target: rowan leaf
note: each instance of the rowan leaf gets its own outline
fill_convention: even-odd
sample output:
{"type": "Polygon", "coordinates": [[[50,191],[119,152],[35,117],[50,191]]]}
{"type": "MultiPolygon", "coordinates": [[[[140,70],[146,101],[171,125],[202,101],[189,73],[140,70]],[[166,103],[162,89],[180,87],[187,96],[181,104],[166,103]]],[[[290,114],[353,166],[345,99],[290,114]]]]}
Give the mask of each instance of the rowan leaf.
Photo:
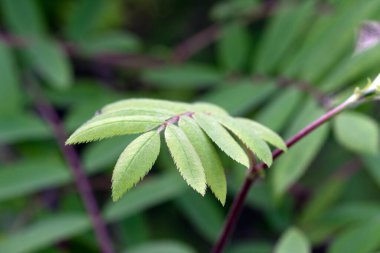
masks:
{"type": "Polygon", "coordinates": [[[269,166],[271,165],[273,161],[271,151],[269,147],[261,138],[256,132],[255,130],[246,124],[241,124],[240,121],[228,116],[224,117],[218,116],[214,116],[222,124],[228,129],[232,132],[262,161],[269,166]]]}
{"type": "Polygon", "coordinates": [[[163,123],[166,119],[150,116],[121,116],[117,117],[102,119],[95,121],[90,121],[86,123],[76,130],[70,137],[66,142],[66,144],[71,144],[89,142],[106,138],[119,135],[132,134],[142,133],[150,130],[158,126],[163,123]]]}
{"type": "Polygon", "coordinates": [[[218,155],[213,145],[210,141],[206,135],[192,118],[186,117],[182,117],[179,122],[179,126],[184,132],[194,147],[201,160],[205,173],[207,183],[218,200],[224,205],[225,203],[227,191],[227,186],[226,179],[223,167],[218,155]]]}
{"type": "Polygon", "coordinates": [[[189,105],[185,103],[179,102],[169,101],[157,99],[127,99],[119,101],[118,101],[105,106],[101,110],[102,113],[105,112],[113,111],[132,107],[137,108],[152,110],[154,110],[158,108],[163,109],[170,111],[174,114],[185,113],[188,109],[189,105]]]}
{"type": "Polygon", "coordinates": [[[202,195],[206,194],[205,193],[206,187],[206,179],[204,169],[201,162],[200,158],[195,149],[188,138],[182,130],[178,127],[174,125],[168,125],[165,130],[165,137],[167,145],[175,163],[180,173],[187,183],[194,189],[202,195]]]}
{"type": "Polygon", "coordinates": [[[112,179],[112,197],[114,201],[118,200],[122,195],[137,183],[149,172],[157,158],[160,150],[160,137],[158,131],[152,131],[145,133],[137,138],[128,145],[122,153],[119,158],[114,169],[112,179]]]}
{"type": "Polygon", "coordinates": [[[209,115],[202,113],[194,113],[194,118],[199,125],[217,146],[230,157],[234,160],[238,162],[247,167],[249,167],[249,161],[247,155],[241,147],[224,127],[214,118],[209,115]]]}
{"type": "Polygon", "coordinates": [[[236,120],[242,124],[246,125],[256,132],[257,135],[265,141],[271,144],[276,147],[285,151],[287,150],[287,147],[285,143],[281,137],[276,133],[267,127],[257,122],[250,120],[242,118],[239,118],[236,120]]]}

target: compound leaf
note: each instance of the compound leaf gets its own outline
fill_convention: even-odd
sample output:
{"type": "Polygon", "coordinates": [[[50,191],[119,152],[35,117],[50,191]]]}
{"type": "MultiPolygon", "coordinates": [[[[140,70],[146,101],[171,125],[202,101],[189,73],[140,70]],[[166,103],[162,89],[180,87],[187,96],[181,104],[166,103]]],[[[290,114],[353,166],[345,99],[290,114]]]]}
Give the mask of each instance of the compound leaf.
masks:
{"type": "Polygon", "coordinates": [[[188,184],[202,195],[206,194],[205,193],[206,187],[206,180],[203,166],[199,156],[197,152],[184,132],[178,127],[173,125],[166,126],[165,137],[169,150],[178,169],[185,180],[188,184]]]}
{"type": "Polygon", "coordinates": [[[131,188],[145,176],[152,167],[158,156],[160,149],[160,137],[158,131],[150,131],[140,136],[130,143],[120,156],[113,171],[112,182],[112,197],[114,201],[118,200],[125,192],[131,188]]]}

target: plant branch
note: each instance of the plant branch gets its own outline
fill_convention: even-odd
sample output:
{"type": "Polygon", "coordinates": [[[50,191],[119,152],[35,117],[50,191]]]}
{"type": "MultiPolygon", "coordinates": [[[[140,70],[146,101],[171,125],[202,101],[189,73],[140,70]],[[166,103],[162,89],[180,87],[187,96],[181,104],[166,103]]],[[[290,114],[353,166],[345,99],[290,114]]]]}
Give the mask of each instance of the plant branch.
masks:
{"type": "MultiPolygon", "coordinates": [[[[238,194],[233,203],[228,215],[224,226],[221,234],[212,251],[214,253],[221,253],[224,249],[228,241],[229,236],[232,232],[243,206],[248,193],[250,189],[253,184],[259,177],[259,172],[267,168],[267,166],[263,163],[261,163],[256,166],[252,166],[249,170],[242,186],[238,194]]],[[[309,134],[329,120],[333,117],[341,112],[345,109],[352,104],[357,101],[358,97],[354,95],[348,99],[344,102],[328,112],[301,130],[295,135],[289,139],[286,143],[287,147],[290,148],[309,134]]],[[[277,148],[272,154],[273,159],[275,159],[282,155],[284,151],[277,148]]]]}
{"type": "Polygon", "coordinates": [[[76,186],[83,201],[93,226],[96,237],[103,253],[114,253],[111,241],[104,222],[102,218],[95,198],[92,192],[90,184],[82,166],[78,155],[73,146],[66,146],[65,142],[68,136],[67,135],[60,119],[56,111],[46,99],[42,95],[40,91],[39,93],[38,87],[33,87],[34,89],[33,95],[35,96],[35,104],[42,117],[48,122],[52,129],[56,140],[66,161],[70,168],[75,180],[76,186]]]}

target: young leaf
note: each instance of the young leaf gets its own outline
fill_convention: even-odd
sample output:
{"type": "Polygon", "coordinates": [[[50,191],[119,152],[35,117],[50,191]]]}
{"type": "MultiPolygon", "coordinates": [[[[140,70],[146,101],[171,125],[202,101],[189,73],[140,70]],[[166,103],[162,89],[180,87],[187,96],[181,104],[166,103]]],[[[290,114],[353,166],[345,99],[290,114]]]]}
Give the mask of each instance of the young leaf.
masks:
{"type": "Polygon", "coordinates": [[[103,119],[95,121],[90,121],[82,126],[74,132],[66,142],[66,144],[71,144],[89,142],[106,138],[119,135],[132,134],[140,133],[148,131],[158,126],[163,123],[165,119],[149,116],[123,116],[121,117],[116,117],[108,119],[103,119]]]}
{"type": "Polygon", "coordinates": [[[184,113],[184,112],[188,111],[188,105],[184,103],[180,102],[168,101],[157,99],[126,99],[124,100],[118,101],[107,105],[101,109],[101,113],[124,109],[133,107],[135,108],[139,108],[149,110],[163,109],[171,112],[174,114],[184,113]]]}
{"type": "Polygon", "coordinates": [[[309,243],[306,237],[305,236],[299,229],[295,228],[289,228],[291,229],[287,230],[278,243],[275,248],[274,252],[277,253],[310,253],[311,251],[309,243]]]}
{"type": "Polygon", "coordinates": [[[112,111],[101,112],[93,117],[90,121],[95,121],[101,119],[105,119],[123,116],[152,116],[168,118],[175,115],[173,113],[167,110],[157,108],[155,109],[148,109],[142,108],[128,107],[128,108],[112,111]]]}
{"type": "Polygon", "coordinates": [[[206,194],[205,193],[206,187],[206,180],[203,166],[199,156],[188,138],[182,130],[178,126],[170,125],[166,127],[165,133],[165,137],[169,150],[178,169],[185,180],[188,184],[202,195],[206,194]]]}
{"type": "Polygon", "coordinates": [[[120,156],[113,171],[112,182],[112,197],[114,201],[118,200],[125,192],[131,188],[145,176],[152,167],[158,156],[160,149],[160,137],[158,131],[150,131],[140,136],[130,143],[120,156]]]}
{"type": "Polygon", "coordinates": [[[260,137],[256,132],[254,128],[251,127],[246,124],[243,124],[239,121],[231,117],[225,117],[217,116],[217,118],[221,124],[222,124],[231,131],[262,161],[269,166],[271,165],[273,160],[270,148],[268,146],[260,137]]]}
{"type": "Polygon", "coordinates": [[[207,137],[194,120],[188,117],[182,117],[179,122],[179,126],[184,132],[194,147],[200,158],[205,171],[205,174],[207,183],[219,201],[224,205],[225,203],[227,191],[227,185],[223,167],[217,153],[212,144],[207,137]]]}
{"type": "Polygon", "coordinates": [[[192,111],[198,112],[211,113],[218,115],[228,115],[228,112],[226,111],[222,108],[213,104],[204,102],[198,102],[191,105],[192,111]]]}
{"type": "Polygon", "coordinates": [[[270,129],[259,123],[254,121],[242,118],[235,119],[243,125],[245,125],[250,128],[253,129],[256,134],[265,141],[271,144],[276,147],[285,151],[287,150],[287,147],[285,143],[281,137],[276,133],[270,129]]]}
{"type": "Polygon", "coordinates": [[[379,128],[377,124],[374,120],[367,116],[359,113],[351,112],[346,112],[342,114],[337,116],[334,122],[334,131],[338,141],[345,147],[350,150],[357,153],[368,154],[376,154],[379,149],[379,128]]]}
{"type": "Polygon", "coordinates": [[[235,140],[228,132],[217,120],[207,114],[201,113],[194,114],[194,118],[200,126],[217,146],[224,152],[234,160],[240,163],[248,168],[249,166],[249,161],[247,156],[245,152],[235,140]]]}

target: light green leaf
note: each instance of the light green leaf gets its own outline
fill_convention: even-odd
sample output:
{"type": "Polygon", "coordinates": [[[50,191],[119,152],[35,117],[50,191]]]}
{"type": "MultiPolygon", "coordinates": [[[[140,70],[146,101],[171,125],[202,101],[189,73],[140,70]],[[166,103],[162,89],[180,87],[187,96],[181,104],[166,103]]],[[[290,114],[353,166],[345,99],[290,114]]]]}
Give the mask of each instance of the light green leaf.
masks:
{"type": "Polygon", "coordinates": [[[182,243],[174,241],[152,241],[154,242],[143,243],[145,244],[133,247],[132,247],[127,250],[126,250],[122,252],[129,253],[196,253],[193,249],[186,245],[182,243]]]}
{"type": "Polygon", "coordinates": [[[3,14],[7,27],[12,31],[18,35],[29,36],[36,36],[44,34],[46,29],[45,28],[40,11],[38,9],[36,1],[20,0],[2,0],[1,3],[3,14]]]}
{"type": "Polygon", "coordinates": [[[61,89],[67,89],[72,83],[72,74],[70,64],[68,59],[62,49],[57,42],[48,39],[36,38],[31,40],[26,49],[26,52],[32,65],[46,81],[49,84],[56,88],[61,89]]]}
{"type": "Polygon", "coordinates": [[[223,73],[212,67],[207,65],[195,64],[187,64],[179,66],[167,66],[148,70],[144,71],[143,76],[144,81],[162,88],[174,88],[178,89],[183,88],[206,87],[215,84],[219,82],[223,79],[223,73]]]}
{"type": "Polygon", "coordinates": [[[218,57],[221,64],[227,71],[234,71],[241,70],[247,60],[247,55],[249,55],[250,43],[250,39],[249,32],[245,29],[244,25],[236,22],[234,22],[223,26],[220,32],[219,39],[217,46],[218,52],[218,57]]]}
{"type": "MultiPolygon", "coordinates": [[[[277,198],[281,196],[288,188],[291,185],[301,177],[317,154],[324,143],[327,137],[329,131],[327,125],[324,125],[303,139],[287,151],[287,154],[279,158],[270,173],[274,196],[277,198]]],[[[293,135],[324,113],[311,99],[304,107],[290,127],[286,135],[289,136],[293,135]]]]}
{"type": "Polygon", "coordinates": [[[378,249],[380,245],[380,218],[378,217],[362,223],[360,225],[347,230],[337,237],[329,249],[327,253],[340,253],[344,252],[357,253],[365,253],[372,252],[378,249]]]}
{"type": "Polygon", "coordinates": [[[22,106],[20,83],[19,82],[18,73],[15,60],[11,50],[2,42],[0,42],[0,73],[1,71],[0,80],[0,101],[2,101],[2,105],[0,108],[0,116],[9,116],[14,114],[20,111],[22,106]]]}
{"type": "Polygon", "coordinates": [[[378,153],[379,149],[379,127],[377,123],[372,119],[366,115],[354,112],[346,112],[335,117],[334,126],[334,133],[339,143],[348,149],[356,153],[369,154],[374,154],[378,153]]]}
{"type": "Polygon", "coordinates": [[[225,203],[227,191],[227,185],[223,167],[217,153],[209,139],[192,118],[186,117],[182,117],[179,122],[179,126],[184,132],[194,147],[201,160],[205,173],[207,183],[219,201],[224,205],[225,203]]]}
{"type": "Polygon", "coordinates": [[[206,181],[204,169],[200,158],[195,149],[188,138],[185,134],[179,127],[172,125],[168,125],[165,130],[165,137],[169,150],[178,169],[185,180],[191,187],[197,191],[202,195],[204,195],[206,190],[206,181]]]}
{"type": "Polygon", "coordinates": [[[103,119],[86,123],[74,132],[66,142],[66,144],[71,144],[89,142],[106,138],[119,135],[132,134],[140,133],[148,131],[158,126],[166,120],[155,117],[149,116],[122,116],[108,119],[103,119]]]}
{"type": "Polygon", "coordinates": [[[235,119],[242,124],[246,125],[247,127],[252,128],[257,135],[265,141],[271,144],[276,147],[285,151],[287,150],[287,147],[285,143],[281,137],[276,133],[270,129],[259,123],[251,120],[241,118],[235,119]]]}
{"type": "MultiPolygon", "coordinates": [[[[218,116],[214,116],[217,120],[237,136],[259,159],[269,166],[271,165],[273,161],[271,151],[269,147],[261,138],[255,130],[250,125],[246,124],[242,124],[242,121],[231,117],[225,116],[226,117],[218,116]]],[[[245,123],[247,122],[244,120],[245,123]]]]}
{"type": "Polygon", "coordinates": [[[204,102],[198,102],[191,105],[192,111],[197,112],[199,112],[210,113],[218,115],[228,115],[228,112],[226,111],[222,108],[213,104],[204,102]]]}
{"type": "Polygon", "coordinates": [[[114,201],[118,200],[125,192],[131,188],[145,176],[152,167],[158,156],[160,149],[160,137],[158,131],[150,131],[140,136],[130,143],[120,156],[113,171],[112,182],[112,197],[114,201]]]}
{"type": "Polygon", "coordinates": [[[157,109],[170,111],[174,113],[175,114],[183,113],[187,111],[188,109],[188,105],[184,103],[180,102],[169,101],[157,99],[124,99],[126,100],[121,100],[107,105],[101,109],[101,113],[109,112],[123,109],[132,108],[139,108],[147,110],[157,110],[157,109]]]}
{"type": "Polygon", "coordinates": [[[221,124],[217,120],[207,114],[201,113],[194,114],[194,118],[198,124],[206,133],[217,146],[224,152],[234,160],[240,163],[248,168],[249,166],[249,161],[247,156],[245,152],[235,140],[221,124]]]}
{"type": "Polygon", "coordinates": [[[134,107],[126,107],[128,108],[116,110],[103,112],[97,112],[97,114],[90,120],[93,122],[102,119],[108,119],[116,117],[125,116],[154,116],[159,117],[168,118],[175,115],[173,112],[163,109],[155,108],[150,109],[134,107]]]}
{"type": "Polygon", "coordinates": [[[42,248],[60,241],[65,238],[68,238],[79,234],[87,230],[90,225],[90,222],[85,214],[55,214],[54,217],[46,217],[42,220],[7,237],[1,238],[0,243],[0,252],[15,253],[24,253],[33,252],[42,248]]]}
{"type": "Polygon", "coordinates": [[[310,253],[311,249],[308,241],[304,234],[299,229],[295,228],[289,228],[282,236],[280,240],[276,246],[275,247],[274,253],[310,253]]]}

